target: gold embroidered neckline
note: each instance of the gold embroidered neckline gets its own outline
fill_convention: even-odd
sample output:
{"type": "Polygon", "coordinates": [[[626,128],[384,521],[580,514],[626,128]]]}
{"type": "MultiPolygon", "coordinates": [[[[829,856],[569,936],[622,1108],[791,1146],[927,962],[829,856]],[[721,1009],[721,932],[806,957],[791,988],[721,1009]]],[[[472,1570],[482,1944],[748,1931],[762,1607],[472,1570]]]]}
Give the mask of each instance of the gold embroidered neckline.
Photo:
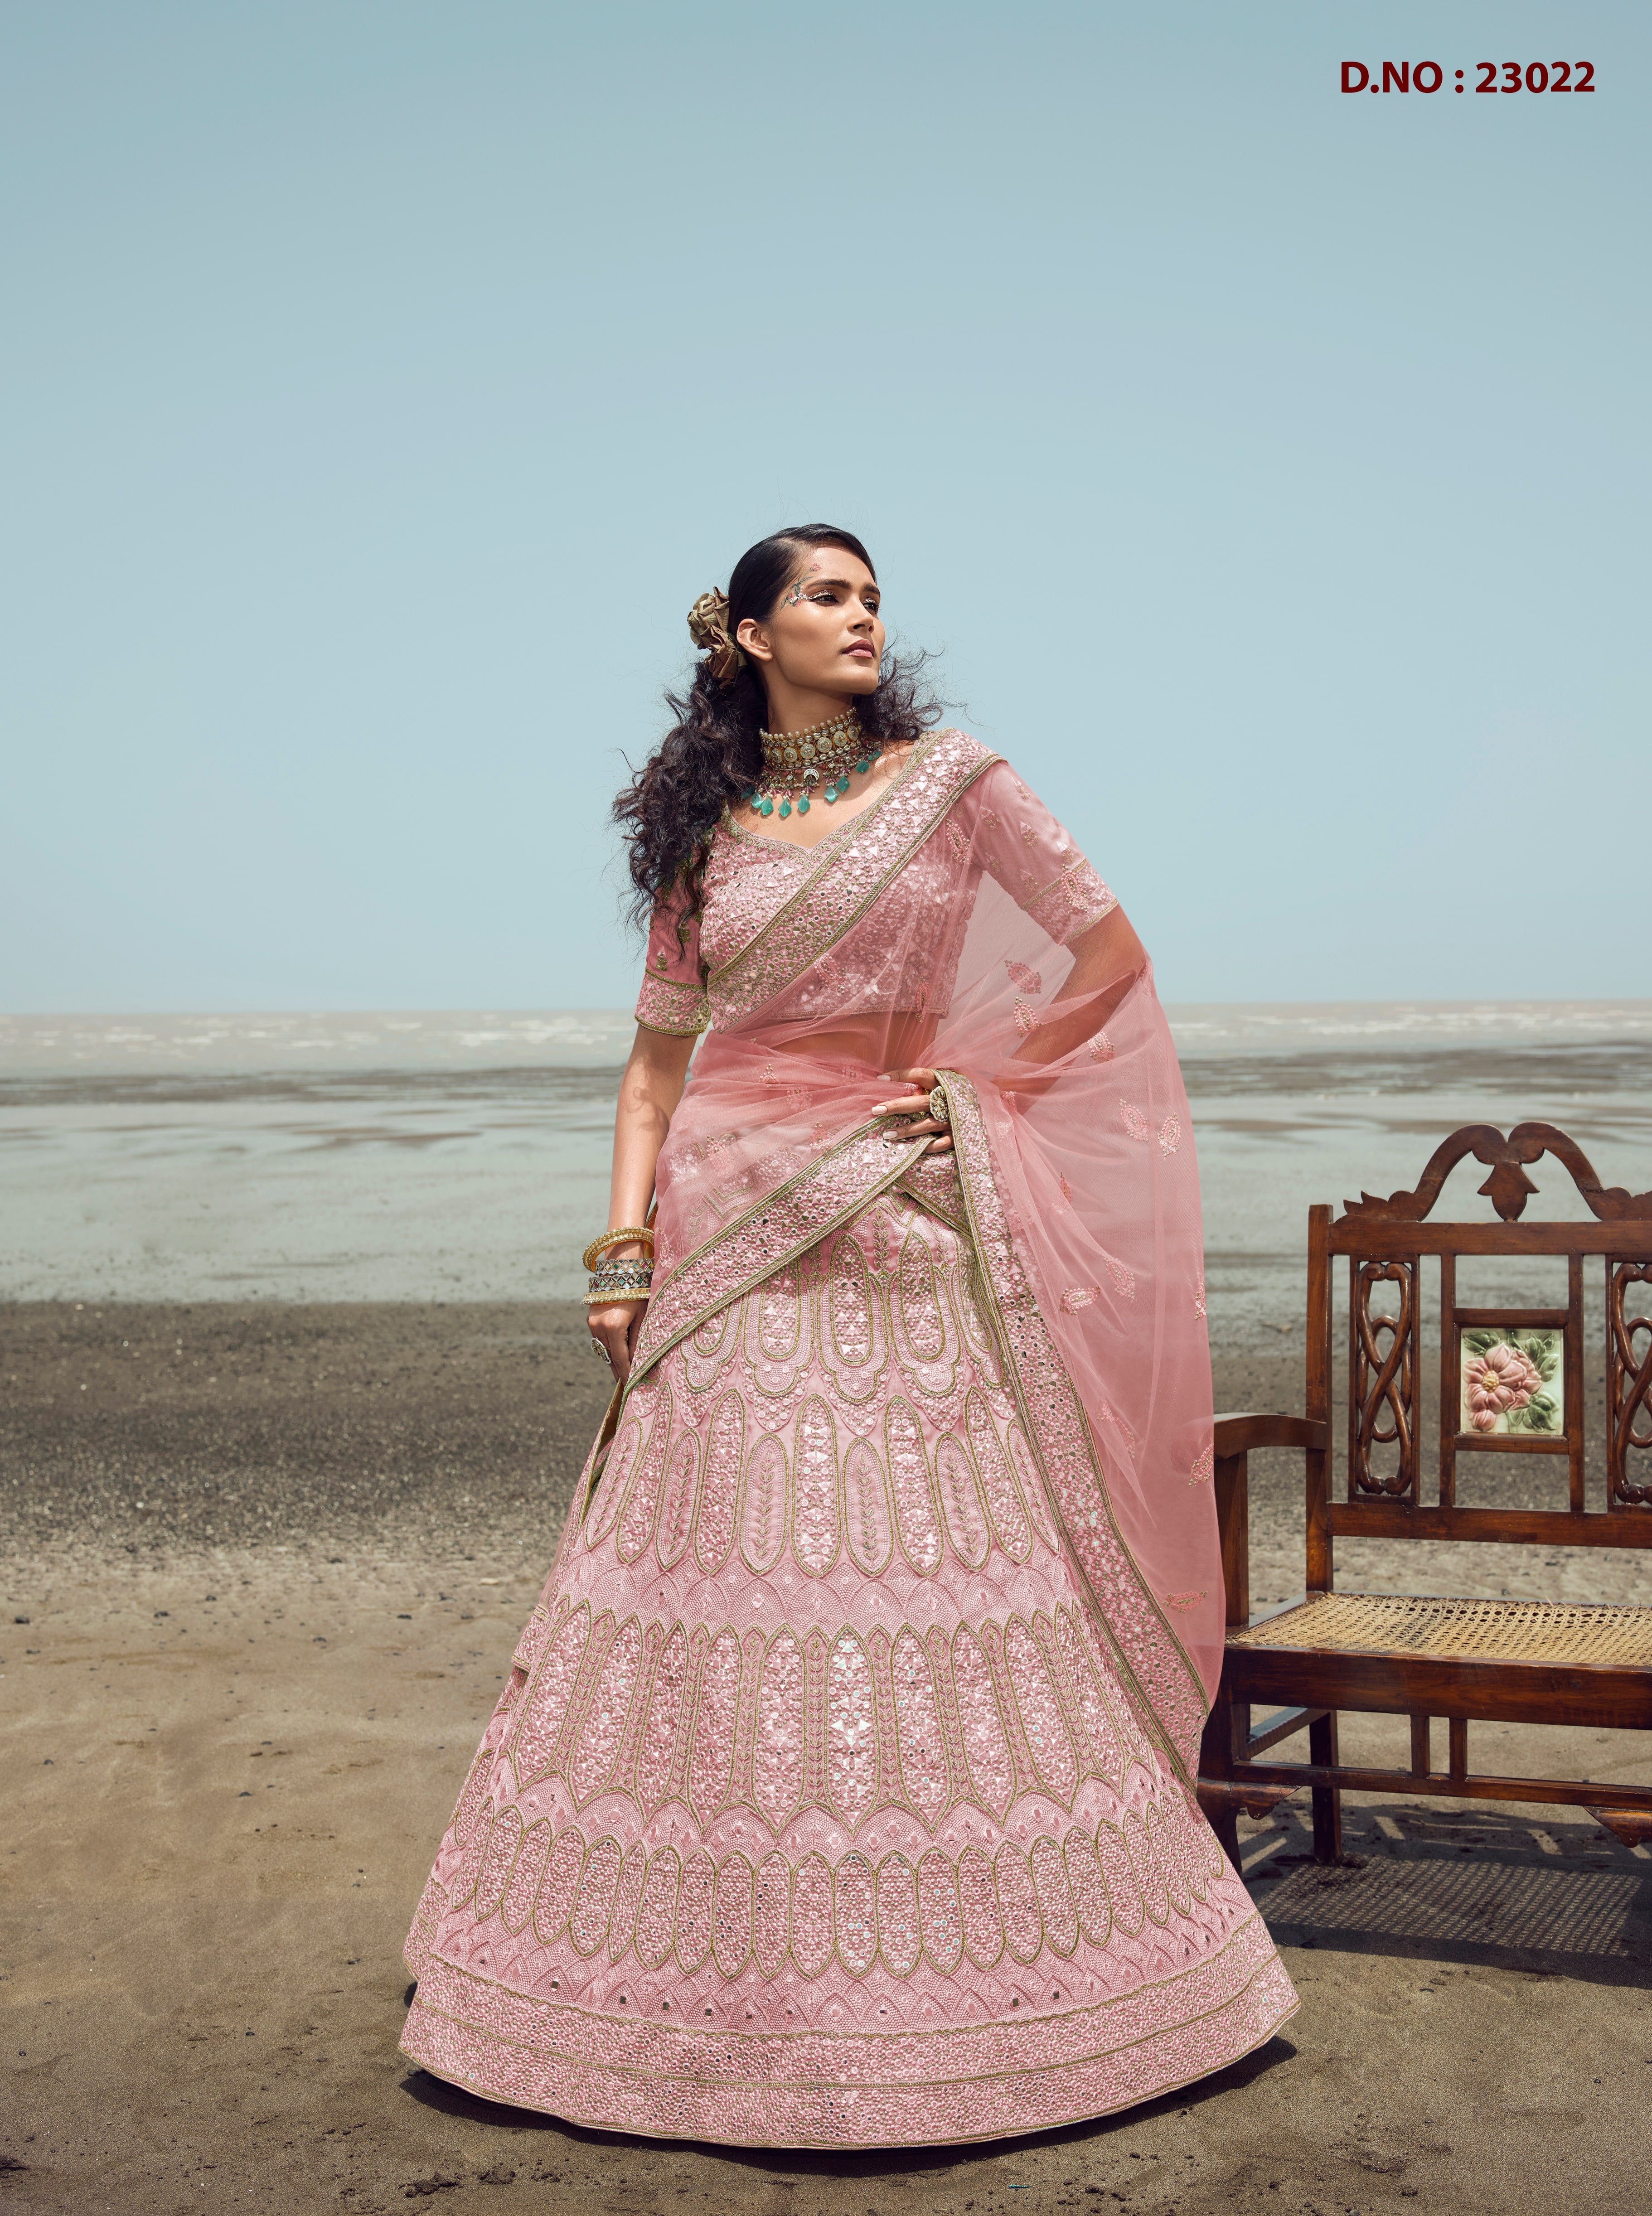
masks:
{"type": "Polygon", "coordinates": [[[887,785],[871,803],[836,825],[819,840],[808,845],[753,831],[736,822],[726,808],[718,828],[737,840],[810,858],[817,854],[874,816],[942,732],[933,729],[920,735],[887,785]]]}

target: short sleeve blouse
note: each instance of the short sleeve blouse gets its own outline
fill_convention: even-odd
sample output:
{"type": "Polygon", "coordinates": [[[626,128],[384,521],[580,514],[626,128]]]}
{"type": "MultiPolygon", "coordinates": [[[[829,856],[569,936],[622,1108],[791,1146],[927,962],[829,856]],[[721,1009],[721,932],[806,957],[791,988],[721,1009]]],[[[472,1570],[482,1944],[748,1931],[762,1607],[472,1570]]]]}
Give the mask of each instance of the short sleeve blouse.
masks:
{"type": "Polygon", "coordinates": [[[1006,762],[1000,760],[978,781],[976,853],[983,866],[1057,944],[1064,945],[1102,919],[1118,905],[1117,899],[1079,849],[1071,836],[1006,762]]]}
{"type": "Polygon", "coordinates": [[[679,882],[656,900],[650,920],[644,977],[635,1010],[635,1021],[647,1028],[677,1036],[695,1036],[706,1030],[710,1021],[705,970],[700,948],[700,916],[691,907],[686,889],[679,882]]]}

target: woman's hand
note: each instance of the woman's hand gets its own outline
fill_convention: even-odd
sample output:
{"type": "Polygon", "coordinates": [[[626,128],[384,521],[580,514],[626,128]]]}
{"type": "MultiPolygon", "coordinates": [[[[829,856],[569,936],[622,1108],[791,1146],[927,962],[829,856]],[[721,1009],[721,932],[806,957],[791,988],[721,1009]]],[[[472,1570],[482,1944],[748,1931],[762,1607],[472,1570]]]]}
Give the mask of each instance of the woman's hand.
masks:
{"type": "Polygon", "coordinates": [[[606,1353],[613,1376],[622,1384],[629,1378],[632,1356],[644,1316],[645,1302],[618,1302],[587,1308],[588,1327],[594,1340],[606,1353]]]}
{"type": "MultiPolygon", "coordinates": [[[[612,1228],[639,1226],[647,1222],[658,1157],[683,1089],[695,1037],[663,1033],[639,1024],[621,1080],[615,1120],[613,1164],[607,1223],[612,1228]]],[[[590,1337],[607,1357],[613,1376],[623,1384],[628,1378],[645,1303],[616,1299],[587,1309],[590,1337]]],[[[647,1250],[644,1242],[634,1241],[608,1249],[607,1259],[617,1261],[638,1258],[647,1250]]]]}
{"type": "Polygon", "coordinates": [[[915,1117],[902,1130],[885,1132],[886,1143],[903,1143],[925,1134],[934,1134],[925,1153],[940,1154],[951,1150],[953,1143],[949,1125],[929,1114],[929,1095],[938,1080],[937,1072],[931,1068],[915,1068],[882,1074],[888,1080],[905,1083],[918,1089],[909,1095],[886,1101],[871,1111],[875,1117],[903,1115],[915,1117]]]}

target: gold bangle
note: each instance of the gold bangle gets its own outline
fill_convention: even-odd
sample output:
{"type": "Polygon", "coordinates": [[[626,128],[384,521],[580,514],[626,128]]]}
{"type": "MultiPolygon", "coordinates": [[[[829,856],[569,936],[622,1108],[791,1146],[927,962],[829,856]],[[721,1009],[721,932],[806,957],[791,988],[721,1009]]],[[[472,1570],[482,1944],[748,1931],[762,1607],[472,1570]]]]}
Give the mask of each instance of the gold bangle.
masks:
{"type": "Polygon", "coordinates": [[[598,1306],[612,1306],[645,1302],[650,1296],[650,1290],[644,1288],[632,1290],[586,1294],[585,1303],[589,1308],[598,1306]]]}
{"type": "Polygon", "coordinates": [[[591,1242],[583,1252],[581,1264],[588,1271],[595,1268],[596,1262],[615,1246],[631,1243],[644,1244],[651,1256],[656,1240],[651,1227],[623,1227],[607,1231],[591,1242]]]}

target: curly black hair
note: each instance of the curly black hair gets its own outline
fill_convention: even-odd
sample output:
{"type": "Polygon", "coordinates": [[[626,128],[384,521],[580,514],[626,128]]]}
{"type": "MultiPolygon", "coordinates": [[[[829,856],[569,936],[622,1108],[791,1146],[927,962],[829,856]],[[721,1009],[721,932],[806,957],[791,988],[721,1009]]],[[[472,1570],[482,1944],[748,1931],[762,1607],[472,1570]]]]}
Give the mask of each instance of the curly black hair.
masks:
{"type": "MultiPolygon", "coordinates": [[[[692,909],[699,907],[711,835],[725,809],[752,785],[761,767],[761,733],[767,715],[765,688],[748,662],[726,683],[712,676],[708,657],[700,662],[686,696],[668,691],[666,700],[675,721],[659,746],[615,798],[612,816],[626,834],[632,922],[644,926],[658,895],[679,879],[687,886],[692,909]]],[[[876,572],[865,546],[853,533],[827,524],[784,528],[746,550],[729,580],[727,623],[731,637],[746,618],[765,621],[798,572],[806,551],[832,545],[848,550],[876,572]]],[[[905,662],[887,660],[879,686],[856,705],[866,734],[888,745],[914,740],[940,718],[940,703],[920,693],[919,680],[927,657],[920,654],[905,662]]]]}

